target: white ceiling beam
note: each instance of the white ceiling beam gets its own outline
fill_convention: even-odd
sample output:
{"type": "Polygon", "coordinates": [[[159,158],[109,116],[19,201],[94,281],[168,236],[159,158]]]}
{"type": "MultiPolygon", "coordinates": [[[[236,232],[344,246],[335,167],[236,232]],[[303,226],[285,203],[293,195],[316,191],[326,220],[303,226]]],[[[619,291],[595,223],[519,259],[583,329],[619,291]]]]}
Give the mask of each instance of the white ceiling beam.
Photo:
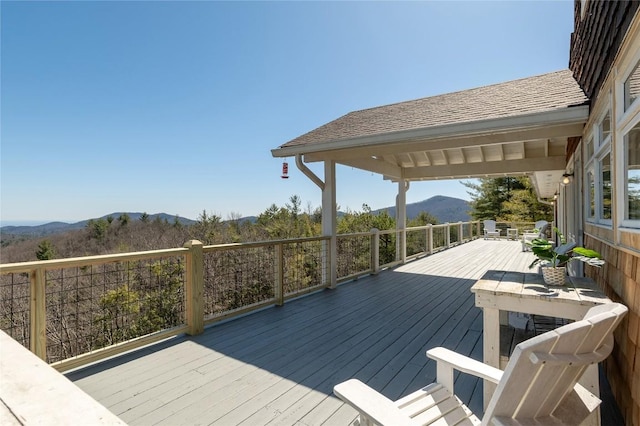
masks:
{"type": "Polygon", "coordinates": [[[413,167],[417,167],[418,165],[418,161],[415,154],[413,153],[409,153],[409,158],[411,163],[413,167]]]}
{"type": "Polygon", "coordinates": [[[518,160],[496,161],[477,163],[471,163],[452,165],[433,166],[412,168],[404,170],[403,177],[408,180],[430,180],[442,178],[451,178],[473,176],[481,176],[501,174],[524,174],[539,171],[564,169],[565,165],[565,160],[564,156],[559,156],[555,157],[550,157],[518,160]]]}
{"type": "Polygon", "coordinates": [[[521,130],[509,132],[496,132],[491,134],[452,138],[444,138],[402,141],[376,145],[313,152],[313,145],[306,148],[309,152],[305,154],[305,161],[311,162],[329,159],[336,160],[366,156],[406,153],[421,151],[469,147],[507,143],[517,143],[530,140],[556,138],[565,138],[571,136],[580,136],[584,127],[582,123],[578,123],[525,130],[521,130]]]}
{"type": "Polygon", "coordinates": [[[376,160],[372,158],[363,158],[361,159],[352,159],[345,161],[339,161],[338,163],[344,165],[388,176],[398,179],[402,177],[402,168],[385,161],[376,160]]]}

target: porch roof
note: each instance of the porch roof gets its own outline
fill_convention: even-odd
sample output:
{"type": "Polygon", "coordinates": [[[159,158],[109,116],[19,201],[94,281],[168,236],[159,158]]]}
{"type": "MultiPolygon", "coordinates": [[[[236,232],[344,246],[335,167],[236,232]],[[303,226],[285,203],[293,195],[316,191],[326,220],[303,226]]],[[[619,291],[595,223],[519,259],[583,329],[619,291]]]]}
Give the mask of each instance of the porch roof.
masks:
{"type": "Polygon", "coordinates": [[[565,169],[568,139],[572,137],[580,137],[589,112],[588,99],[573,77],[570,70],[562,70],[537,76],[451,93],[352,112],[292,140],[273,150],[272,154],[277,157],[302,155],[305,162],[332,160],[340,164],[382,174],[386,179],[410,181],[519,175],[531,175],[540,196],[547,199],[552,196],[565,169]]]}

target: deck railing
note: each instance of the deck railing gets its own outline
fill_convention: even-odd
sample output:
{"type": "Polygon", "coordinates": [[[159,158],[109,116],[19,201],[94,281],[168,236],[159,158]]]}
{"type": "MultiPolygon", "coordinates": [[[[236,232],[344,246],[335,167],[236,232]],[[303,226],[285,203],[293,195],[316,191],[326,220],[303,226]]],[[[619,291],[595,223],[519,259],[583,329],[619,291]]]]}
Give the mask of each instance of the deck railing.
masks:
{"type": "Polygon", "coordinates": [[[337,235],[336,239],[337,259],[329,259],[330,237],[323,237],[205,246],[197,241],[190,241],[182,248],[0,265],[0,328],[40,357],[62,371],[181,333],[198,334],[209,324],[267,306],[280,305],[289,299],[330,286],[330,264],[335,262],[339,283],[465,242],[481,235],[479,222],[460,222],[454,224],[432,225],[396,230],[337,235]]]}

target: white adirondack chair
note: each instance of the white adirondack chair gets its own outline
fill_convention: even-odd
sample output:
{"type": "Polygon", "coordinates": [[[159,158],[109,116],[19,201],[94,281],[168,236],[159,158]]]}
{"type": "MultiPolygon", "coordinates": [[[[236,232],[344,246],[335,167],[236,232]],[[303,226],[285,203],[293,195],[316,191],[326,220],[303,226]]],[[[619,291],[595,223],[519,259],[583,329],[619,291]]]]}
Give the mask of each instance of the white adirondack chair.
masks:
{"type": "Polygon", "coordinates": [[[489,238],[499,238],[500,236],[500,230],[496,230],[496,221],[494,220],[484,220],[484,238],[485,240],[489,238]]]}
{"type": "Polygon", "coordinates": [[[590,364],[597,363],[607,358],[613,347],[613,332],[628,310],[625,306],[617,303],[608,303],[591,308],[583,319],[537,336],[519,344],[512,355],[504,371],[497,369],[444,348],[435,348],[427,351],[427,357],[437,360],[437,382],[415,392],[394,402],[357,380],[352,379],[335,386],[334,393],[358,411],[360,415],[353,424],[366,425],[486,425],[490,424],[507,425],[579,425],[597,408],[601,401],[577,382],[590,364]],[[454,369],[497,383],[497,387],[488,405],[482,421],[475,415],[454,395],[454,369]]]}
{"type": "Polygon", "coordinates": [[[523,232],[522,245],[522,251],[529,251],[531,250],[528,245],[533,239],[540,238],[546,238],[546,230],[549,225],[549,222],[545,220],[541,220],[534,223],[534,229],[530,230],[526,230],[523,232]]]}

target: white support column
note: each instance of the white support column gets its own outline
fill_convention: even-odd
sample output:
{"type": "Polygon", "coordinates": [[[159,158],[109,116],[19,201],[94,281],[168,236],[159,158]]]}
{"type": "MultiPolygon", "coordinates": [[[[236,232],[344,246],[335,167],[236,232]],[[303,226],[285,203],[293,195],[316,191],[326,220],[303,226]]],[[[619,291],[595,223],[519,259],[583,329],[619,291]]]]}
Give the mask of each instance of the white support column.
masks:
{"type": "Polygon", "coordinates": [[[401,179],[398,183],[398,194],[396,198],[396,228],[397,232],[396,249],[396,259],[404,263],[406,262],[406,192],[409,187],[409,183],[401,179]]]}
{"type": "Polygon", "coordinates": [[[331,237],[325,250],[326,256],[324,257],[323,274],[323,282],[328,283],[330,288],[335,288],[337,284],[337,253],[336,234],[337,230],[336,221],[337,212],[336,203],[336,183],[335,162],[328,160],[324,162],[324,176],[325,174],[324,186],[322,190],[322,235],[331,237]]]}

